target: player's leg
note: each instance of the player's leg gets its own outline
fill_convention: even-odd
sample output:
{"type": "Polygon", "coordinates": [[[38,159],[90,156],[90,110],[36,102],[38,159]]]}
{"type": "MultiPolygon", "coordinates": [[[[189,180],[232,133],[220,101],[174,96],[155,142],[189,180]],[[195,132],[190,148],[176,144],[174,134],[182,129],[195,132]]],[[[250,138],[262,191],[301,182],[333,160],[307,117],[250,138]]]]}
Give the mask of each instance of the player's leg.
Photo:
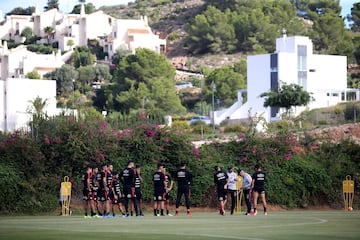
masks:
{"type": "Polygon", "coordinates": [[[177,192],[176,204],[174,205],[176,205],[176,209],[175,216],[178,216],[179,215],[178,212],[181,200],[183,193],[181,189],[178,189],[177,192]]]}
{"type": "Polygon", "coordinates": [[[251,210],[251,194],[249,189],[245,190],[244,189],[245,196],[245,200],[247,208],[247,210],[246,215],[250,214],[251,210]]]}
{"type": "Polygon", "coordinates": [[[187,210],[187,214],[185,214],[189,217],[191,216],[190,207],[190,189],[188,188],[184,190],[186,191],[184,193],[185,199],[185,203],[187,210]]]}
{"type": "Polygon", "coordinates": [[[235,196],[236,198],[235,194],[235,190],[230,190],[231,204],[231,216],[234,212],[235,206],[235,196]]]}
{"type": "Polygon", "coordinates": [[[264,212],[265,215],[267,215],[267,204],[265,195],[265,191],[262,191],[260,194],[261,200],[263,204],[264,212]]]}
{"type": "Polygon", "coordinates": [[[254,190],[253,193],[253,207],[252,214],[255,215],[257,214],[257,203],[259,194],[258,191],[254,190]]]}

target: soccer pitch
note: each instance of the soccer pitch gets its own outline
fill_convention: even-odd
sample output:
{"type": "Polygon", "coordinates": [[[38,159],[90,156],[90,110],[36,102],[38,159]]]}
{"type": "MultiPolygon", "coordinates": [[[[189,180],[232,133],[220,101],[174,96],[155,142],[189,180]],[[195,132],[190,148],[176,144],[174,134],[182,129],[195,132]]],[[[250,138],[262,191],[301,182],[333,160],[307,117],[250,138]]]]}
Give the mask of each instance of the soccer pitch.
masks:
{"type": "Polygon", "coordinates": [[[314,239],[318,240],[360,239],[360,211],[351,212],[341,211],[307,211],[289,211],[269,212],[269,216],[264,216],[261,211],[257,216],[233,215],[221,216],[214,212],[193,212],[193,217],[188,217],[182,212],[179,217],[155,217],[148,213],[144,218],[90,219],[85,219],[81,216],[71,216],[67,217],[55,216],[36,216],[0,217],[0,239],[29,240],[56,239],[119,239],[123,240],[132,239],[170,239],[174,240],[181,239],[234,239],[265,240],[271,239],[278,240],[314,239]]]}

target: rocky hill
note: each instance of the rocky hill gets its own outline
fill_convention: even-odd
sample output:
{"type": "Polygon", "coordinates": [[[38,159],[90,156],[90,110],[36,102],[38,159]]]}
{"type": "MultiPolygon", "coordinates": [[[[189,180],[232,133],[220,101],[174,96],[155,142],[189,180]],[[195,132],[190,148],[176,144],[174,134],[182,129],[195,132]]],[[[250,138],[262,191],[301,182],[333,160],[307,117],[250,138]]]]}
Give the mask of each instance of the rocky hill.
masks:
{"type": "Polygon", "coordinates": [[[168,4],[160,4],[150,3],[153,1],[147,1],[148,3],[139,8],[136,4],[132,3],[128,5],[122,5],[110,7],[103,7],[101,8],[105,13],[117,18],[138,18],[142,15],[148,16],[149,23],[152,29],[163,38],[168,38],[168,47],[167,55],[170,61],[175,67],[190,70],[196,70],[202,66],[213,68],[220,66],[232,64],[239,61],[239,58],[244,56],[241,53],[235,54],[203,55],[205,56],[193,56],[187,53],[187,50],[184,46],[183,40],[186,35],[185,30],[186,24],[193,19],[199,13],[204,9],[204,0],[181,0],[168,4]]]}

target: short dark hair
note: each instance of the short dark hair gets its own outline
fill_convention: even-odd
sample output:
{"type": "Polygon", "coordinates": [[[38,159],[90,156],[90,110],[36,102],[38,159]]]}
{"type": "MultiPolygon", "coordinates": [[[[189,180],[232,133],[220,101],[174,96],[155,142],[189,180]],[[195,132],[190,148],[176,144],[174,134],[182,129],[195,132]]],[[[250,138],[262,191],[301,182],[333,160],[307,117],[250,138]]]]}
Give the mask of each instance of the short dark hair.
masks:
{"type": "Polygon", "coordinates": [[[219,170],[219,166],[217,165],[215,165],[214,168],[215,171],[218,171],[219,170]]]}
{"type": "Polygon", "coordinates": [[[261,168],[260,164],[256,164],[254,168],[256,170],[260,169],[261,168]]]}
{"type": "Polygon", "coordinates": [[[136,164],[135,167],[136,168],[140,168],[142,166],[140,164],[136,164]]]}
{"type": "Polygon", "coordinates": [[[181,160],[180,165],[182,167],[184,167],[186,165],[186,161],[185,160],[181,160]]]}
{"type": "Polygon", "coordinates": [[[160,166],[164,167],[166,166],[162,163],[158,163],[157,165],[157,169],[158,168],[162,167],[160,166]]]}
{"type": "Polygon", "coordinates": [[[128,166],[130,163],[134,163],[134,161],[133,160],[129,160],[127,163],[128,166]]]}

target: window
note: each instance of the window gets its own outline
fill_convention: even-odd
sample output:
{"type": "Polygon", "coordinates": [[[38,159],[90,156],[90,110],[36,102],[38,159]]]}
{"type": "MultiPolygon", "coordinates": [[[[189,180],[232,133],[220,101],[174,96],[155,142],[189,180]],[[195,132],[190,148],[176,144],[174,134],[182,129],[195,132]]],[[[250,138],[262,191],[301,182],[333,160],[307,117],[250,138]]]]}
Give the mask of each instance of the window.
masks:
{"type": "Polygon", "coordinates": [[[277,72],[278,70],[278,55],[276,54],[271,54],[270,57],[270,68],[271,72],[277,72]]]}
{"type": "Polygon", "coordinates": [[[298,71],[298,85],[302,86],[305,91],[307,88],[307,72],[305,71],[298,71]]]}
{"type": "Polygon", "coordinates": [[[298,50],[297,55],[298,60],[297,62],[298,66],[298,70],[299,70],[303,71],[307,69],[307,46],[303,45],[298,45],[297,50],[298,50]]]}

